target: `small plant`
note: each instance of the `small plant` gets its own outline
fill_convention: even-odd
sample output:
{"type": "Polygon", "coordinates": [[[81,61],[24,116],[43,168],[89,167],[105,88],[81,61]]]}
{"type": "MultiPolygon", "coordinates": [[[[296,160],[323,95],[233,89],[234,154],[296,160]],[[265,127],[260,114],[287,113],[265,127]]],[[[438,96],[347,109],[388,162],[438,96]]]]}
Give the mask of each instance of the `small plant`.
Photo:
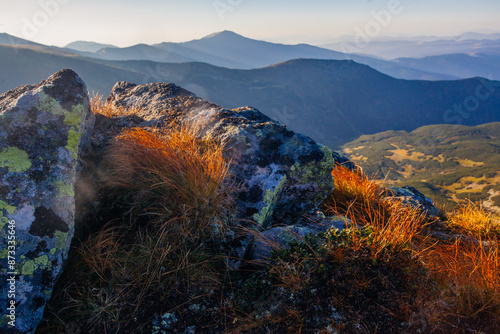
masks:
{"type": "Polygon", "coordinates": [[[492,235],[496,235],[500,236],[500,222],[490,213],[486,212],[482,206],[474,203],[469,200],[466,204],[458,206],[451,215],[448,220],[448,224],[450,227],[458,229],[463,232],[469,233],[477,237],[483,237],[492,235]]]}

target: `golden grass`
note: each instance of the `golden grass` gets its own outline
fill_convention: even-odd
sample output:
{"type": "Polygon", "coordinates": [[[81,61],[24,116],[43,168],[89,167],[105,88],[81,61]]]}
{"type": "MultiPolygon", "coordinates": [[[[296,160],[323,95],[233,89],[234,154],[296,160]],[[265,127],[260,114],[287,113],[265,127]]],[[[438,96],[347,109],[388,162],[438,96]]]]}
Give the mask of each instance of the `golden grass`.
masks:
{"type": "Polygon", "coordinates": [[[133,128],[122,132],[111,145],[109,151],[109,158],[111,173],[107,181],[108,186],[129,188],[137,191],[137,202],[146,201],[148,205],[146,211],[158,216],[158,220],[174,234],[182,234],[195,238],[209,237],[221,232],[224,228],[222,216],[231,204],[231,185],[228,179],[229,162],[223,158],[223,144],[212,139],[200,140],[188,126],[172,125],[170,129],[162,130],[155,128],[133,128]]]}
{"type": "Polygon", "coordinates": [[[374,181],[369,179],[360,169],[353,171],[345,167],[338,165],[332,172],[335,184],[335,189],[328,199],[323,204],[323,209],[329,214],[338,214],[345,215],[353,222],[351,229],[357,229],[357,225],[368,227],[371,232],[368,236],[361,237],[362,233],[351,233],[353,247],[363,247],[367,241],[360,238],[370,238],[370,243],[376,248],[374,254],[377,254],[387,246],[400,247],[410,244],[415,236],[419,233],[426,224],[425,214],[419,210],[406,205],[398,201],[387,201],[382,198],[383,190],[374,181]]]}
{"type": "Polygon", "coordinates": [[[367,177],[359,167],[357,168],[356,173],[341,165],[337,165],[332,171],[332,175],[334,179],[335,187],[335,192],[338,196],[345,197],[352,199],[362,200],[366,202],[369,201],[373,201],[379,198],[380,193],[380,189],[378,185],[367,177]]]}
{"type": "Polygon", "coordinates": [[[495,234],[500,236],[500,222],[490,213],[485,211],[481,204],[476,204],[470,201],[465,204],[459,205],[450,216],[447,223],[451,228],[455,228],[462,232],[469,233],[477,237],[483,237],[495,234]]]}
{"type": "Polygon", "coordinates": [[[127,108],[117,107],[110,103],[104,100],[103,96],[95,92],[90,100],[91,109],[94,114],[100,114],[106,117],[111,118],[123,116],[127,116],[134,115],[140,112],[140,110],[133,108],[127,108]]]}

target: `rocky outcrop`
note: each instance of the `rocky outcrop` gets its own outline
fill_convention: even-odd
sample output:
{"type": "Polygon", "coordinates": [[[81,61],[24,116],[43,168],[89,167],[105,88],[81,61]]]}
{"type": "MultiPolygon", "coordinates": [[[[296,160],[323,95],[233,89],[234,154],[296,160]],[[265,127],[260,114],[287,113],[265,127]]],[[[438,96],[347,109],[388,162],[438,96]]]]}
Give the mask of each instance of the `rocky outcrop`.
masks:
{"type": "Polygon", "coordinates": [[[42,316],[46,302],[50,297],[55,283],[63,268],[74,231],[75,202],[74,187],[77,174],[79,153],[89,144],[89,135],[94,123],[94,117],[90,109],[87,89],[81,78],[71,70],[62,70],[39,84],[19,87],[0,96],[0,259],[2,271],[0,275],[0,300],[1,310],[0,333],[16,333],[33,332],[42,316]]]}
{"type": "Polygon", "coordinates": [[[292,224],[303,215],[316,207],[333,189],[333,180],[330,173],[336,163],[343,163],[345,159],[324,146],[303,135],[295,133],[251,107],[245,107],[237,109],[225,109],[210,103],[173,84],[156,83],[139,86],[121,81],[115,85],[108,99],[113,105],[138,110],[134,114],[145,121],[135,124],[141,126],[169,126],[172,122],[189,124],[199,130],[200,137],[211,136],[223,140],[226,144],[226,155],[231,161],[230,172],[241,187],[236,195],[237,201],[238,216],[242,221],[254,221],[264,229],[274,225],[287,225],[292,224]]]}
{"type": "Polygon", "coordinates": [[[411,186],[405,186],[401,188],[389,187],[385,192],[385,200],[392,201],[398,201],[402,202],[402,203],[420,210],[425,213],[429,220],[436,220],[440,218],[442,214],[438,208],[436,207],[431,199],[427,197],[415,188],[411,186]]]}

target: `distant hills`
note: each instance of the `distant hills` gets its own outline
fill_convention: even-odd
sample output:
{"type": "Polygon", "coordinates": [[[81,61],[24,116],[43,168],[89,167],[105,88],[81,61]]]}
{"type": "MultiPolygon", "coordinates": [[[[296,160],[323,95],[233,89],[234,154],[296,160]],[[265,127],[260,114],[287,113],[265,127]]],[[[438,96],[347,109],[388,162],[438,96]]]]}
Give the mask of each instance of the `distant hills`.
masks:
{"type": "Polygon", "coordinates": [[[265,67],[273,64],[298,58],[338,60],[350,59],[370,66],[382,72],[395,77],[407,79],[420,79],[435,80],[456,79],[454,75],[431,73],[402,66],[397,63],[371,57],[343,53],[305,44],[289,45],[255,40],[242,36],[230,31],[221,31],[207,36],[203,38],[187,42],[177,43],[166,42],[152,45],[140,44],[122,48],[112,47],[106,47],[93,52],[88,52],[89,48],[84,51],[77,49],[71,50],[83,56],[106,60],[147,60],[157,62],[179,63],[186,62],[202,62],[217,66],[236,69],[252,69],[265,67]]]}
{"type": "Polygon", "coordinates": [[[450,54],[420,58],[399,58],[394,60],[395,62],[400,64],[404,67],[408,67],[417,69],[428,72],[444,74],[454,73],[457,77],[465,78],[477,76],[498,80],[500,80],[500,42],[499,45],[499,53],[491,55],[476,53],[478,54],[450,54]]]}
{"type": "Polygon", "coordinates": [[[329,49],[346,52],[359,53],[379,57],[386,59],[393,59],[407,57],[418,58],[448,54],[469,54],[473,53],[492,54],[500,54],[500,33],[483,34],[470,32],[454,37],[447,38],[431,36],[426,36],[403,38],[384,38],[371,40],[367,43],[355,44],[355,36],[346,36],[334,42],[326,43],[320,46],[329,49]]]}
{"type": "Polygon", "coordinates": [[[65,46],[65,48],[70,49],[77,51],[84,52],[93,53],[97,52],[102,49],[107,48],[117,48],[116,46],[108,44],[104,44],[93,42],[81,41],[78,41],[70,43],[69,44],[65,46]]]}
{"type": "Polygon", "coordinates": [[[415,186],[442,205],[447,205],[450,210],[459,202],[468,199],[479,201],[486,207],[494,211],[500,212],[500,136],[500,123],[491,123],[472,127],[449,125],[435,125],[423,127],[410,132],[402,131],[389,131],[369,136],[363,136],[343,146],[344,151],[350,158],[359,163],[368,174],[373,175],[387,184],[398,186],[409,184],[415,186]]]}
{"type": "Polygon", "coordinates": [[[289,61],[260,69],[246,70],[234,70],[201,63],[158,63],[147,61],[106,61],[69,54],[52,54],[46,50],[36,51],[26,47],[0,46],[0,66],[1,76],[0,89],[4,91],[21,84],[38,82],[60,68],[73,68],[86,82],[90,91],[95,90],[107,95],[113,84],[122,80],[138,83],[161,81],[175,83],[208,100],[228,108],[250,105],[295,130],[305,134],[329,146],[335,148],[364,134],[371,134],[388,130],[413,130],[419,126],[452,122],[461,122],[467,125],[476,125],[500,120],[500,83],[477,78],[452,81],[415,81],[395,79],[364,65],[351,61],[301,59],[289,61]],[[482,95],[476,109],[471,113],[464,111],[464,103],[473,102],[478,91],[482,95]],[[454,106],[460,106],[460,110],[454,110],[454,106]]]}
{"type": "MultiPolygon", "coordinates": [[[[30,44],[1,35],[15,45],[0,45],[0,91],[5,91],[26,83],[36,83],[63,68],[73,68],[87,83],[89,91],[97,91],[106,96],[117,81],[127,81],[139,84],[151,82],[173,82],[208,100],[228,108],[250,105],[294,130],[306,134],[334,149],[364,134],[371,134],[389,130],[413,130],[420,126],[445,123],[472,125],[500,121],[500,82],[478,78],[443,81],[402,80],[381,73],[368,66],[349,60],[295,59],[256,69],[230,69],[198,62],[180,63],[165,63],[141,60],[125,61],[108,60],[85,56],[69,49],[30,44]]],[[[269,48],[266,57],[285,55],[278,51],[288,47],[308,49],[310,46],[290,46],[250,40],[230,32],[211,35],[201,40],[178,44],[184,44],[204,55],[228,54],[235,51],[234,57],[238,56],[237,50],[229,44],[223,50],[223,40],[232,40],[236,43],[250,43],[256,50],[260,44],[263,49],[269,48]],[[221,50],[210,51],[218,42],[221,50]]],[[[138,46],[132,47],[152,51],[162,48],[168,49],[171,45],[164,42],[162,46],[138,46]]],[[[104,48],[97,52],[122,52],[122,48],[104,48]]],[[[79,43],[83,47],[99,47],[94,44],[79,43]]],[[[242,63],[252,57],[240,54],[242,63]]]]}
{"type": "MultiPolygon", "coordinates": [[[[498,61],[500,54],[500,37],[496,40],[496,34],[486,35],[469,33],[452,40],[395,40],[391,39],[380,41],[375,40],[363,45],[363,49],[350,51],[366,52],[373,48],[387,49],[387,54],[396,59],[390,60],[348,52],[350,49],[344,47],[345,41],[337,45],[338,51],[306,44],[290,45],[261,41],[247,38],[230,31],[222,31],[199,39],[181,43],[166,42],[152,45],[140,44],[122,48],[107,44],[82,41],[73,42],[62,48],[43,46],[57,52],[64,51],[99,60],[147,60],[157,62],[179,63],[190,62],[202,62],[217,66],[236,69],[255,69],[298,58],[310,59],[351,60],[367,65],[383,73],[400,79],[417,80],[450,80],[480,76],[500,81],[498,61]],[[433,56],[421,59],[417,55],[429,55],[433,56]],[[478,41],[474,38],[492,38],[478,41]],[[440,49],[439,55],[433,55],[440,49]]],[[[0,44],[17,45],[24,44],[33,47],[38,44],[5,34],[0,34],[0,44]]]]}

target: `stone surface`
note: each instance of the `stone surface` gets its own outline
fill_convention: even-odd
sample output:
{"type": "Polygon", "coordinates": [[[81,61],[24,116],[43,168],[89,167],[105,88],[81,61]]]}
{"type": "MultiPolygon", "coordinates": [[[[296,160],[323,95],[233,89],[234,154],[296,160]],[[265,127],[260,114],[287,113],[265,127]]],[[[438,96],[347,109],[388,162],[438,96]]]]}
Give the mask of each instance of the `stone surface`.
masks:
{"type": "Polygon", "coordinates": [[[264,231],[256,235],[248,251],[248,259],[256,263],[266,264],[271,255],[273,250],[277,249],[286,248],[290,242],[297,241],[304,241],[307,234],[313,237],[322,232],[327,232],[330,228],[341,230],[351,225],[351,221],[347,218],[343,216],[331,216],[327,217],[318,215],[315,217],[309,217],[309,219],[303,219],[300,225],[290,226],[284,226],[274,227],[264,231]]]}
{"type": "Polygon", "coordinates": [[[326,147],[301,134],[295,133],[251,107],[246,107],[228,110],[212,104],[173,84],[156,83],[139,86],[124,82],[116,84],[107,100],[117,106],[141,110],[135,114],[145,121],[134,123],[138,126],[167,126],[172,122],[187,123],[199,130],[200,136],[211,136],[223,140],[226,144],[226,155],[231,161],[230,171],[235,180],[241,187],[237,195],[238,217],[243,221],[255,222],[264,229],[274,225],[291,225],[305,213],[315,208],[333,190],[333,181],[331,171],[336,163],[341,163],[347,160],[326,147]]]}
{"type": "Polygon", "coordinates": [[[441,214],[439,209],[434,205],[433,201],[424,195],[419,191],[415,188],[411,186],[405,186],[401,188],[389,187],[385,193],[386,199],[392,201],[397,200],[403,203],[422,210],[426,214],[429,219],[434,220],[440,217],[441,214]]]}
{"type": "Polygon", "coordinates": [[[42,316],[46,302],[50,297],[54,285],[63,268],[74,231],[75,204],[74,199],[74,185],[78,170],[79,152],[89,144],[94,117],[90,109],[87,89],[81,78],[71,70],[62,70],[39,84],[19,87],[0,96],[0,268],[0,302],[1,308],[0,333],[18,333],[33,332],[42,316]],[[14,313],[7,309],[11,300],[15,301],[15,328],[9,325],[14,313]],[[15,284],[11,286],[8,279],[15,277],[15,284]]]}

